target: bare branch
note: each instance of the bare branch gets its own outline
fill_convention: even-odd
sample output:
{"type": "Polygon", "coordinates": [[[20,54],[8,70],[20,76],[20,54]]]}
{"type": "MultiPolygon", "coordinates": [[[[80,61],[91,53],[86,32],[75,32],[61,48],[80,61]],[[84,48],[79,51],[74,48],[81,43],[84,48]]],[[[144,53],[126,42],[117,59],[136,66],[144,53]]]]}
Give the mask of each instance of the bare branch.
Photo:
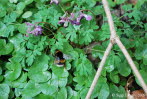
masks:
{"type": "Polygon", "coordinates": [[[116,33],[113,20],[112,21],[112,16],[109,8],[107,0],[102,0],[102,1],[106,15],[107,15],[108,22],[111,34],[111,39],[116,37],[117,34],[116,33]]]}
{"type": "Polygon", "coordinates": [[[128,53],[126,49],[120,40],[116,33],[114,25],[111,14],[108,4],[107,0],[102,0],[103,4],[108,20],[110,30],[111,34],[110,41],[111,39],[111,42],[107,48],[105,52],[99,67],[93,81],[91,86],[87,94],[86,99],[90,99],[90,97],[93,91],[98,79],[99,79],[99,77],[101,73],[103,67],[108,56],[110,52],[112,47],[113,47],[113,43],[117,43],[120,48],[125,56],[133,71],[136,76],[140,82],[140,83],[146,94],[147,94],[147,87],[143,79],[135,65],[133,61],[128,53]]]}
{"type": "Polygon", "coordinates": [[[131,58],[126,49],[120,40],[119,37],[118,38],[114,27],[114,23],[112,19],[111,13],[109,8],[107,0],[102,0],[105,11],[107,16],[110,29],[111,33],[111,38],[109,38],[113,40],[112,41],[116,42],[122,51],[125,56],[133,71],[136,76],[141,84],[141,85],[147,95],[147,87],[143,79],[135,65],[131,58]]]}
{"type": "Polygon", "coordinates": [[[90,88],[86,97],[86,99],[90,99],[90,97],[93,91],[98,80],[104,65],[107,58],[113,46],[114,45],[110,42],[105,52],[101,62],[99,66],[93,81],[90,88]]]}
{"type": "Polygon", "coordinates": [[[122,44],[120,40],[117,36],[114,26],[114,22],[113,22],[110,10],[108,4],[107,0],[102,0],[105,11],[107,16],[110,29],[111,33],[111,39],[115,41],[113,42],[116,42],[122,51],[125,56],[133,71],[136,76],[140,82],[142,87],[144,90],[147,95],[147,87],[143,79],[135,65],[127,51],[123,44],[122,44]]]}

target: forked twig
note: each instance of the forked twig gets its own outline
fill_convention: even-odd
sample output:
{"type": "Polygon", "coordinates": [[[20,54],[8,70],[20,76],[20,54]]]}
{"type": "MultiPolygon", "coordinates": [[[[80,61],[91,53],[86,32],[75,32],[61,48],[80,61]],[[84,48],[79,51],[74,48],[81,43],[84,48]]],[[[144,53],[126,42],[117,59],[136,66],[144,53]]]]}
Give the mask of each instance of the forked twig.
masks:
{"type": "Polygon", "coordinates": [[[103,57],[99,67],[93,81],[89,90],[87,94],[86,99],[90,99],[90,97],[95,87],[101,73],[103,67],[110,51],[111,51],[112,46],[113,48],[113,43],[117,43],[117,44],[125,56],[129,64],[133,71],[140,83],[142,87],[146,94],[147,94],[147,87],[143,79],[135,65],[132,59],[127,51],[125,47],[122,43],[117,35],[114,27],[114,23],[112,19],[111,13],[109,8],[107,0],[102,0],[102,1],[106,15],[107,15],[109,26],[111,34],[110,41],[111,39],[111,42],[108,46],[103,57]]]}

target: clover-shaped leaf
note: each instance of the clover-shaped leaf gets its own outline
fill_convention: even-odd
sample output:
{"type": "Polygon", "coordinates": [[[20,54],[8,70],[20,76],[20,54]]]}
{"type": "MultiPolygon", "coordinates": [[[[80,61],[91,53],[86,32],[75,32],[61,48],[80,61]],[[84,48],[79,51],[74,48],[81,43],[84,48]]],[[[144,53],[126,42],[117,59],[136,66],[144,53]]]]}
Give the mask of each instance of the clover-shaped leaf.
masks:
{"type": "Polygon", "coordinates": [[[67,87],[67,91],[68,97],[70,99],[79,99],[80,98],[78,94],[79,93],[73,90],[72,89],[71,87],[67,87]]]}
{"type": "Polygon", "coordinates": [[[20,75],[21,73],[21,68],[22,70],[21,65],[22,64],[15,62],[8,62],[6,65],[7,70],[8,69],[5,74],[6,79],[10,80],[8,81],[13,81],[17,79],[20,75]]]}
{"type": "Polygon", "coordinates": [[[50,81],[52,85],[58,86],[61,87],[65,87],[67,83],[68,78],[66,77],[68,76],[63,75],[63,77],[59,77],[53,73],[52,72],[52,77],[51,81],[50,81]],[[65,77],[64,78],[64,76],[65,76],[65,77]]]}
{"type": "Polygon", "coordinates": [[[135,53],[135,57],[139,60],[143,59],[144,66],[145,65],[147,65],[147,44],[145,44],[144,46],[143,44],[143,48],[137,48],[136,52],[135,53]]]}
{"type": "Polygon", "coordinates": [[[67,89],[64,87],[63,87],[58,91],[56,99],[67,99],[67,89]]]}
{"type": "Polygon", "coordinates": [[[12,82],[12,86],[15,88],[24,88],[24,87],[27,83],[27,73],[22,73],[21,77],[18,77],[20,78],[12,82]]]}
{"type": "Polygon", "coordinates": [[[92,74],[93,70],[91,62],[87,59],[85,55],[81,54],[80,53],[80,58],[76,60],[74,66],[75,64],[76,70],[80,75],[87,75],[85,76],[92,74]]]}
{"type": "Polygon", "coordinates": [[[43,54],[43,55],[37,57],[34,63],[29,70],[28,75],[28,76],[30,79],[35,81],[36,82],[47,82],[51,77],[51,75],[49,71],[47,71],[48,67],[48,63],[49,57],[47,55],[43,54]]]}
{"type": "Polygon", "coordinates": [[[5,16],[6,14],[6,10],[3,6],[3,5],[0,4],[0,12],[1,10],[0,18],[5,16]]]}
{"type": "Polygon", "coordinates": [[[0,49],[0,55],[6,55],[12,52],[13,51],[13,47],[14,47],[12,43],[7,43],[6,45],[6,41],[4,39],[0,39],[0,47],[1,51],[0,49]]]}
{"type": "Polygon", "coordinates": [[[58,92],[58,87],[57,86],[46,83],[42,84],[41,83],[40,87],[43,94],[50,95],[54,94],[57,90],[58,92]]]}
{"type": "Polygon", "coordinates": [[[118,73],[118,71],[114,71],[110,73],[110,77],[111,81],[115,83],[119,83],[120,79],[118,73]]]}
{"type": "Polygon", "coordinates": [[[41,91],[39,87],[40,87],[39,84],[38,84],[33,81],[29,81],[26,85],[22,92],[24,98],[25,97],[33,97],[39,94],[41,91]]]}
{"type": "MultiPolygon", "coordinates": [[[[147,70],[143,70],[143,69],[139,71],[143,78],[146,84],[147,84],[147,78],[146,80],[147,76],[147,70]]],[[[138,79],[135,77],[135,79],[137,83],[137,84],[141,86],[141,85],[138,79]]]]}
{"type": "Polygon", "coordinates": [[[0,84],[0,99],[8,99],[9,94],[10,90],[9,86],[6,84],[0,84]]]}
{"type": "Polygon", "coordinates": [[[123,76],[127,77],[131,72],[131,68],[129,66],[128,62],[126,60],[117,66],[118,70],[119,73],[123,76]]]}
{"type": "Polygon", "coordinates": [[[36,96],[35,99],[54,99],[53,96],[42,94],[40,94],[36,96]]]}

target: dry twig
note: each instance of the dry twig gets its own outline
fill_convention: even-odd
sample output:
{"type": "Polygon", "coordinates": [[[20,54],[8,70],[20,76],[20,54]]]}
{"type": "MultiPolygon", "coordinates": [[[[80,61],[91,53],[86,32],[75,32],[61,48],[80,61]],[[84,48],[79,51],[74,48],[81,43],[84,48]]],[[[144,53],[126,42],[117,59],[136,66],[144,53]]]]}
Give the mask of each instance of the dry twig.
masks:
{"type": "Polygon", "coordinates": [[[103,57],[99,67],[93,81],[89,90],[87,94],[86,99],[90,99],[90,97],[98,80],[101,73],[103,67],[110,51],[111,51],[111,47],[112,48],[114,43],[118,43],[117,44],[125,56],[133,71],[136,76],[140,82],[141,85],[146,94],[147,94],[147,87],[142,77],[139,72],[130,56],[125,47],[120,40],[116,33],[114,26],[114,22],[113,22],[110,10],[108,6],[108,4],[107,0],[102,0],[102,1],[106,15],[107,15],[109,26],[111,34],[110,41],[111,39],[111,42],[108,46],[103,57]]]}

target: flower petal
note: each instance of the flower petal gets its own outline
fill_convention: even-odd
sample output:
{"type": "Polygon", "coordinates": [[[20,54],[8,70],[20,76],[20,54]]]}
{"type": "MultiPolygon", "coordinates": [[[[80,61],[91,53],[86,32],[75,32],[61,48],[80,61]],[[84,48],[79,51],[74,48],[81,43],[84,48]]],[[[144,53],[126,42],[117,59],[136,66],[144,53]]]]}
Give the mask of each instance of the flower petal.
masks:
{"type": "Polygon", "coordinates": [[[86,20],[90,21],[92,18],[92,16],[84,14],[84,16],[86,19],[86,20]]]}
{"type": "Polygon", "coordinates": [[[60,2],[57,0],[51,0],[50,4],[54,3],[57,4],[60,2]]]}

